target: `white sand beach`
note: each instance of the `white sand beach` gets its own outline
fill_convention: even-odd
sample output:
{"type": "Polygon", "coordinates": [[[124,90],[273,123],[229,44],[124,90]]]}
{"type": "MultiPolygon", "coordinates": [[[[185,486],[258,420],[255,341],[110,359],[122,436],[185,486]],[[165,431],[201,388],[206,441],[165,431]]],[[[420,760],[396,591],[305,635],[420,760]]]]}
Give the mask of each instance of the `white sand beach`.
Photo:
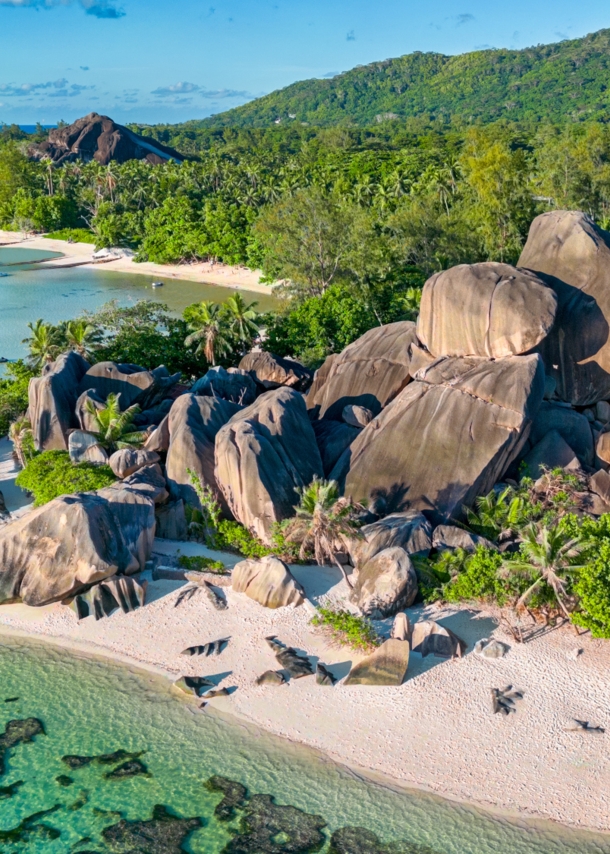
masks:
{"type": "MultiPolygon", "coordinates": [[[[469,645],[464,658],[451,661],[412,654],[406,681],[401,687],[319,686],[311,676],[279,686],[257,686],[254,679],[266,670],[279,668],[264,636],[272,635],[328,665],[341,681],[360,656],[331,643],[309,623],[315,606],[321,601],[345,602],[349,590],[336,569],[300,565],[293,572],[306,589],[308,600],[302,607],[267,610],[245,596],[224,587],[229,609],[217,612],[202,591],[175,607],[183,583],[170,581],[149,582],[146,607],[129,614],[118,612],[98,622],[91,616],[79,623],[70,608],[57,604],[37,609],[17,604],[0,606],[0,632],[20,633],[160,671],[172,680],[181,675],[214,676],[231,691],[230,696],[211,700],[208,708],[239,716],[268,731],[312,747],[349,766],[389,777],[398,784],[523,817],[534,817],[592,830],[610,830],[610,756],[606,735],[567,731],[574,717],[610,729],[610,645],[567,629],[551,630],[521,645],[497,628],[493,613],[482,610],[422,608],[408,609],[413,621],[425,610],[460,635],[469,645]],[[490,689],[510,685],[525,693],[516,715],[492,715],[490,689]],[[481,659],[472,652],[475,640],[492,634],[511,645],[507,657],[497,660],[481,659]],[[230,636],[230,642],[219,658],[184,657],[179,654],[187,647],[230,636]]],[[[213,554],[198,544],[155,540],[156,553],[213,554]]],[[[387,634],[391,620],[376,625],[387,634]]],[[[235,563],[238,558],[223,554],[226,564],[235,563]]]]}
{"type": "Polygon", "coordinates": [[[123,257],[101,264],[93,263],[92,255],[96,248],[91,244],[83,243],[68,243],[67,241],[47,239],[41,236],[29,236],[25,234],[0,230],[0,248],[8,248],[12,245],[16,248],[58,252],[62,253],[62,257],[45,262],[45,267],[62,267],[68,265],[80,265],[86,268],[99,268],[107,272],[113,272],[145,275],[153,279],[176,279],[216,285],[234,289],[240,289],[263,294],[270,294],[271,286],[260,283],[261,272],[217,263],[201,262],[192,264],[164,265],[147,262],[137,263],[130,257],[123,257]]]}

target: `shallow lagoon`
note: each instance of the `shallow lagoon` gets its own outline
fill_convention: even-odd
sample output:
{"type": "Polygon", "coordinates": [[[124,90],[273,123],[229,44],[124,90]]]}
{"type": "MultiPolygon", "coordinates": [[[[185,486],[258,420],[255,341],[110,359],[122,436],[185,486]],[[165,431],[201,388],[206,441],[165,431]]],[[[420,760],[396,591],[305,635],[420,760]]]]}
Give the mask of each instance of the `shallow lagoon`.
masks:
{"type": "Polygon", "coordinates": [[[1,637],[0,642],[0,734],[10,719],[40,718],[47,734],[36,736],[33,742],[16,746],[9,752],[1,787],[23,779],[14,796],[0,801],[0,830],[12,829],[32,813],[61,806],[42,820],[61,834],[58,839],[35,839],[17,846],[4,842],[6,854],[64,854],[81,851],[108,852],[99,834],[122,816],[128,819],[150,819],[155,804],[163,804],[180,817],[201,817],[206,825],[192,833],[183,849],[194,854],[219,854],[230,839],[227,828],[212,816],[221,797],[207,792],[202,783],[216,773],[245,784],[252,793],[271,793],[278,801],[324,817],[327,835],[345,825],[367,827],[386,841],[403,842],[398,851],[410,851],[407,844],[426,845],[439,854],[588,854],[610,851],[610,837],[504,819],[420,793],[404,793],[367,781],[315,753],[232,721],[201,713],[171,694],[167,682],[157,676],[48,646],[1,637]],[[99,764],[71,771],[60,759],[65,754],[94,755],[118,750],[145,751],[141,758],[152,776],[107,781],[99,764]],[[65,789],[55,779],[66,773],[76,782],[65,789]]]}
{"type": "MultiPolygon", "coordinates": [[[[27,324],[39,318],[52,323],[76,317],[84,310],[92,311],[114,298],[124,307],[144,298],[166,303],[173,312],[179,313],[188,305],[205,299],[221,302],[234,290],[224,287],[168,278],[163,288],[151,289],[152,277],[139,274],[127,274],[80,267],[63,269],[44,269],[44,264],[39,266],[22,266],[20,262],[40,260],[44,257],[56,257],[57,253],[36,251],[20,248],[0,248],[0,273],[7,273],[7,277],[0,277],[0,357],[12,359],[25,355],[25,348],[21,342],[29,334],[27,324]]],[[[257,301],[259,311],[269,310],[274,304],[274,297],[244,292],[248,301],[257,301]]]]}

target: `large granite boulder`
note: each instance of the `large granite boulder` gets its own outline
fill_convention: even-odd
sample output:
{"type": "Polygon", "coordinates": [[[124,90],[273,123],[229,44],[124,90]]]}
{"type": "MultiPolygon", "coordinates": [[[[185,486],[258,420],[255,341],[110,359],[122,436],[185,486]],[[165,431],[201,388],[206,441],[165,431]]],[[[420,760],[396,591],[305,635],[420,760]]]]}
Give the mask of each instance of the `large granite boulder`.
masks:
{"type": "Polygon", "coordinates": [[[340,421],[345,407],[351,403],[371,410],[375,416],[399,393],[410,380],[409,369],[411,344],[416,343],[415,324],[409,321],[400,321],[371,329],[340,353],[331,355],[317,372],[307,398],[307,406],[320,418],[324,417],[340,421]]]}
{"type": "Polygon", "coordinates": [[[542,440],[546,434],[552,431],[558,432],[574,451],[581,462],[588,467],[593,465],[595,454],[595,449],[591,427],[589,422],[583,414],[567,406],[545,401],[543,401],[532,424],[529,440],[533,446],[542,440]]]}
{"type": "Polygon", "coordinates": [[[227,400],[240,405],[250,405],[257,398],[257,387],[254,380],[246,370],[232,368],[226,369],[220,366],[216,366],[209,369],[203,377],[197,380],[191,389],[191,393],[198,395],[211,396],[227,400]]]}
{"type": "Polygon", "coordinates": [[[185,158],[176,151],[149,137],[142,137],[126,127],[116,123],[110,118],[93,112],[68,125],[50,130],[47,140],[31,148],[30,155],[37,159],[50,159],[57,165],[76,160],[89,161],[94,160],[105,166],[112,161],[123,163],[131,159],[145,160],[152,164],[159,164],[172,160],[180,164],[185,158]]]}
{"type": "Polygon", "coordinates": [[[258,385],[262,386],[266,391],[284,386],[292,388],[298,391],[305,391],[311,384],[313,377],[313,372],[296,360],[281,357],[266,351],[254,351],[244,355],[239,364],[239,369],[248,373],[258,385]]]}
{"type": "Polygon", "coordinates": [[[483,536],[477,535],[456,526],[448,525],[439,525],[434,531],[432,542],[433,547],[438,553],[450,550],[461,549],[468,553],[473,553],[479,546],[494,550],[498,549],[494,544],[483,536]]]}
{"type": "Polygon", "coordinates": [[[159,472],[145,472],[138,480],[139,471],[130,484],[129,480],[96,492],[60,497],[3,527],[0,532],[0,603],[21,600],[29,605],[40,606],[69,597],[89,586],[117,574],[132,574],[143,569],[151,553],[155,530],[155,497],[162,499],[162,489],[158,482],[159,472]]]}
{"type": "Polygon", "coordinates": [[[424,286],[417,326],[417,336],[433,356],[482,356],[497,358],[529,352],[545,338],[553,326],[557,309],[557,295],[541,278],[528,270],[521,270],[507,264],[487,262],[473,265],[464,264],[437,273],[428,280],[424,286]]]}
{"type": "Polygon", "coordinates": [[[302,395],[289,388],[281,388],[263,394],[249,407],[237,413],[217,434],[215,449],[215,478],[235,518],[265,542],[270,543],[274,523],[290,517],[299,498],[295,488],[309,485],[315,476],[323,476],[322,462],[302,395]]]}
{"type": "Polygon", "coordinates": [[[236,592],[242,592],[265,607],[273,609],[290,605],[298,606],[302,604],[305,597],[303,588],[293,577],[288,566],[275,556],[268,556],[260,560],[247,560],[239,562],[233,569],[231,577],[232,589],[236,592]]]}
{"type": "Polygon", "coordinates": [[[357,579],[350,597],[364,615],[373,619],[381,619],[391,616],[413,604],[418,594],[418,581],[414,567],[405,549],[398,547],[392,547],[379,552],[360,568],[357,579]]]}
{"type": "Polygon", "coordinates": [[[418,374],[418,379],[405,388],[391,404],[367,426],[341,458],[331,474],[354,500],[370,502],[371,509],[388,513],[408,509],[430,511],[437,522],[461,514],[464,505],[471,505],[477,496],[489,492],[521,449],[543,397],[545,380],[544,367],[539,355],[528,355],[492,361],[476,357],[452,358],[438,361],[418,374]]]}
{"type": "Polygon", "coordinates": [[[440,658],[449,658],[462,657],[467,645],[448,628],[433,620],[420,620],[412,627],[411,642],[412,651],[417,653],[424,657],[430,654],[440,658]]]}
{"type": "Polygon", "coordinates": [[[104,465],[108,463],[108,455],[105,449],[99,444],[98,437],[91,433],[81,430],[76,430],[69,433],[68,444],[68,450],[71,461],[75,464],[84,462],[88,462],[94,465],[104,465]]]}
{"type": "Polygon", "coordinates": [[[349,546],[350,555],[354,566],[362,567],[378,554],[387,549],[400,548],[405,550],[407,554],[416,556],[427,557],[430,551],[432,543],[432,527],[423,514],[417,511],[408,511],[389,515],[379,520],[362,527],[360,532],[362,537],[351,540],[349,546]]]}
{"type": "Polygon", "coordinates": [[[147,437],[144,443],[143,447],[147,450],[159,453],[164,453],[168,451],[170,443],[169,422],[169,413],[161,422],[147,437]]]}
{"type": "Polygon", "coordinates": [[[574,451],[557,430],[550,430],[525,456],[522,462],[526,468],[527,475],[535,480],[542,476],[546,469],[554,470],[558,468],[577,471],[581,465],[574,451]]]}
{"type": "Polygon", "coordinates": [[[558,311],[556,323],[552,332],[541,344],[539,349],[544,358],[547,370],[557,381],[556,393],[560,399],[584,406],[610,397],[610,234],[596,226],[588,215],[576,211],[552,211],[536,218],[531,225],[528,238],[518,265],[555,278],[548,280],[558,295],[558,311]]]}
{"type": "Polygon", "coordinates": [[[167,428],[170,437],[166,463],[167,478],[171,493],[174,498],[181,498],[187,503],[199,507],[199,500],[190,479],[189,469],[196,473],[203,484],[209,486],[218,494],[218,489],[214,471],[214,446],[217,433],[240,409],[239,405],[217,397],[207,397],[190,394],[184,394],[175,401],[168,417],[167,428]]]}
{"type": "Polygon", "coordinates": [[[170,391],[180,378],[181,374],[170,375],[165,365],[149,371],[136,365],[126,364],[116,364],[112,362],[100,362],[89,368],[78,384],[78,394],[82,395],[85,391],[94,391],[97,397],[105,401],[110,393],[120,394],[120,406],[123,411],[133,404],[138,404],[142,410],[150,407],[161,401],[170,391]]]}
{"type": "Polygon", "coordinates": [[[75,412],[75,405],[78,397],[77,390],[78,384],[89,368],[89,364],[76,352],[72,351],[60,356],[55,362],[45,365],[41,376],[30,379],[28,391],[29,405],[29,415],[36,449],[40,451],[51,450],[68,450],[68,430],[79,427],[75,412]]]}
{"type": "Polygon", "coordinates": [[[95,432],[98,428],[94,417],[89,410],[91,406],[99,411],[105,408],[105,400],[92,390],[87,390],[78,397],[75,407],[75,413],[81,430],[88,432],[95,432]]]}

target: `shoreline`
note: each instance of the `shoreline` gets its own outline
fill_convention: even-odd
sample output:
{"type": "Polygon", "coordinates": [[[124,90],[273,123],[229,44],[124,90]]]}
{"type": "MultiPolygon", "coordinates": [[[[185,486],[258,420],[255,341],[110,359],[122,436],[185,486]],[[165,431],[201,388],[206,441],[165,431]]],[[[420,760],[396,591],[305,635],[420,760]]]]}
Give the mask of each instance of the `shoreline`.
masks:
{"type": "Polygon", "coordinates": [[[61,257],[45,262],[44,267],[50,269],[56,269],[68,266],[81,266],[86,269],[102,268],[106,272],[112,272],[144,275],[155,278],[191,281],[196,283],[220,286],[233,290],[241,290],[272,296],[272,286],[259,283],[261,272],[242,267],[235,267],[218,263],[213,265],[208,262],[201,262],[194,264],[161,265],[150,262],[135,263],[132,258],[122,257],[115,260],[98,263],[93,262],[91,257],[95,249],[94,244],[78,243],[71,243],[61,240],[53,240],[40,236],[29,237],[19,232],[9,232],[0,230],[0,248],[20,248],[63,253],[61,257]],[[2,245],[2,241],[9,238],[15,238],[14,242],[2,245]],[[60,263],[67,260],[71,261],[68,265],[60,263]]]}
{"type": "MultiPolygon", "coordinates": [[[[205,710],[197,708],[193,700],[173,695],[176,702],[182,702],[188,705],[193,714],[208,714],[230,725],[242,725],[255,736],[263,735],[289,744],[294,749],[301,750],[323,762],[330,762],[344,773],[357,778],[366,784],[382,788],[403,796],[426,796],[439,803],[450,803],[483,815],[491,820],[504,821],[518,828],[540,831],[563,832],[569,834],[590,835],[596,838],[601,834],[610,841],[610,830],[600,830],[584,826],[569,825],[534,813],[521,812],[491,804],[458,798],[448,793],[435,791],[423,786],[407,786],[397,779],[372,769],[345,761],[329,752],[318,749],[302,741],[294,740],[263,727],[249,717],[233,710],[220,709],[211,702],[205,710]]],[[[38,643],[68,652],[72,652],[82,657],[120,666],[140,675],[152,675],[162,681],[165,689],[170,690],[174,674],[157,665],[148,664],[106,649],[95,644],[14,629],[0,622],[0,639],[20,640],[30,644],[38,643]]]]}
{"type": "MultiPolygon", "coordinates": [[[[299,608],[266,609],[225,587],[230,609],[216,613],[201,594],[175,608],[174,602],[183,582],[149,582],[146,607],[130,614],[117,613],[96,623],[92,616],[78,624],[72,610],[58,604],[35,609],[19,604],[0,606],[0,635],[42,642],[150,672],[170,682],[182,675],[204,675],[211,669],[211,660],[181,657],[179,652],[187,646],[230,635],[232,639],[218,668],[228,673],[224,684],[238,688],[231,696],[213,699],[206,710],[236,719],[272,735],[314,751],[367,780],[404,792],[419,792],[493,814],[498,819],[549,824],[554,828],[595,833],[610,832],[610,812],[607,807],[610,788],[610,760],[602,737],[565,732],[565,724],[572,716],[590,719],[608,729],[610,692],[602,677],[608,669],[610,654],[599,642],[558,629],[529,644],[516,644],[496,627],[491,612],[429,608],[409,609],[412,620],[422,615],[441,620],[469,642],[466,657],[454,662],[412,655],[407,682],[396,688],[344,687],[340,681],[333,689],[319,686],[310,678],[277,687],[256,687],[255,677],[276,663],[263,638],[270,634],[322,661],[341,679],[361,656],[332,644],[309,625],[314,606],[322,602],[343,603],[349,592],[337,569],[296,566],[293,574],[305,586],[309,601],[299,608]],[[522,706],[510,720],[490,713],[489,688],[511,683],[526,693],[522,706]],[[474,639],[491,633],[512,646],[506,659],[488,661],[471,654],[474,639]],[[570,657],[577,645],[586,651],[576,659],[570,657]]],[[[198,544],[155,540],[155,553],[214,554],[198,544]]],[[[376,626],[387,634],[391,620],[376,626]]]]}

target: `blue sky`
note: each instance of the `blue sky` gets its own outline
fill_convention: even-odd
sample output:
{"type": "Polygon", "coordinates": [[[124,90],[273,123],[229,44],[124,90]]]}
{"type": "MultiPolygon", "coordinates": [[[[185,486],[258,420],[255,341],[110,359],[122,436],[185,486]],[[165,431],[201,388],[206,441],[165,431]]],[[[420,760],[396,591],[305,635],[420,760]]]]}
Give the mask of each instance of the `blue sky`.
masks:
{"type": "Polygon", "coordinates": [[[220,112],[300,79],[329,75],[366,63],[419,50],[454,54],[487,47],[520,47],[577,37],[610,25],[609,0],[589,0],[582,6],[570,0],[514,0],[504,3],[481,0],[325,0],[87,0],[0,0],[0,121],[22,123],[70,121],[92,110],[109,115],[118,121],[176,122],[220,112]]]}

